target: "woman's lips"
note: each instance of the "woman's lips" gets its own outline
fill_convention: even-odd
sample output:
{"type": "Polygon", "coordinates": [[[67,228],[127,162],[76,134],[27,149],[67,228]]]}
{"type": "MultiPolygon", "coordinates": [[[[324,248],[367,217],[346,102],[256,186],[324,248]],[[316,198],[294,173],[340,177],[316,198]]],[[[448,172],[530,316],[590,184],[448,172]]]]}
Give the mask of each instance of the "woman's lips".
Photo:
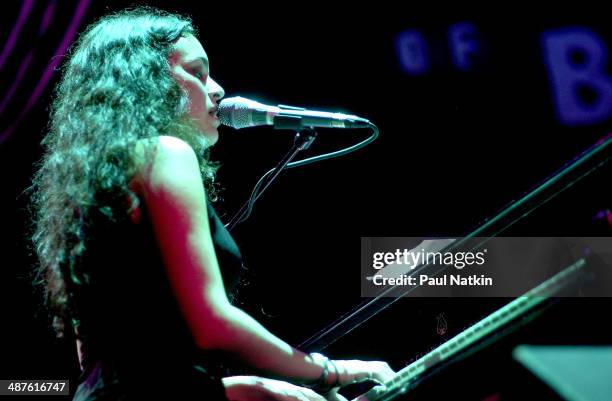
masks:
{"type": "Polygon", "coordinates": [[[221,124],[218,113],[218,107],[215,107],[209,111],[209,116],[212,118],[214,127],[217,128],[221,125],[221,124]]]}

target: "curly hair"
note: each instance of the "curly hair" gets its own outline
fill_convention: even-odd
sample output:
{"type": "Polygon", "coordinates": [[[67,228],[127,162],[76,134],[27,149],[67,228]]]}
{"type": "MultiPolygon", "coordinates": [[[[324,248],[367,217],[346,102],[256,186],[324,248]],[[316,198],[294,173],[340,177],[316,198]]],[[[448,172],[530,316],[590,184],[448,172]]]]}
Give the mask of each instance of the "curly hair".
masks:
{"type": "MultiPolygon", "coordinates": [[[[208,143],[204,142],[193,122],[186,117],[189,104],[187,95],[171,76],[168,58],[174,49],[175,42],[181,37],[197,34],[190,19],[149,7],[139,7],[104,16],[86,29],[73,46],[62,68],[62,77],[53,95],[48,131],[42,142],[44,152],[33,178],[31,205],[33,225],[32,240],[38,263],[33,270],[33,285],[42,292],[43,303],[58,337],[63,337],[68,322],[75,324],[77,316],[71,305],[71,286],[88,282],[88,276],[79,270],[79,262],[87,250],[87,234],[93,211],[113,222],[127,218],[130,210],[126,199],[137,199],[128,186],[137,168],[133,152],[139,139],[168,135],[179,137],[191,145],[199,158],[202,177],[210,200],[215,198],[214,177],[218,166],[208,160],[208,143]]],[[[145,152],[154,152],[151,141],[145,152]]]]}

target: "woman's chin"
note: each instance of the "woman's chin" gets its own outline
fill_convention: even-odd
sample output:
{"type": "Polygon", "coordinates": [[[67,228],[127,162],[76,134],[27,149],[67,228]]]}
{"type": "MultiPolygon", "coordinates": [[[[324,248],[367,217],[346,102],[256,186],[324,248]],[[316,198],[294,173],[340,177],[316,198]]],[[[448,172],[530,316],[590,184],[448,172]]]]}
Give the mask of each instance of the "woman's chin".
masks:
{"type": "Polygon", "coordinates": [[[219,134],[217,129],[213,127],[213,129],[210,128],[205,131],[202,131],[202,135],[201,138],[203,141],[206,148],[212,146],[217,142],[219,138],[219,134]]]}

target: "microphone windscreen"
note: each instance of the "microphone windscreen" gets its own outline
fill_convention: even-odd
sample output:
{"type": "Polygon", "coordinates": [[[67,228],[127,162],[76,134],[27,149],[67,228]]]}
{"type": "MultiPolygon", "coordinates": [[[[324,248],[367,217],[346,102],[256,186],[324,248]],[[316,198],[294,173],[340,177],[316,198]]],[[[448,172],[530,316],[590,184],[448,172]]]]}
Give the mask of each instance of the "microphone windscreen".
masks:
{"type": "Polygon", "coordinates": [[[224,125],[237,129],[253,126],[251,114],[252,110],[250,106],[251,101],[245,98],[239,97],[234,97],[221,100],[219,107],[219,116],[220,122],[224,125]]]}

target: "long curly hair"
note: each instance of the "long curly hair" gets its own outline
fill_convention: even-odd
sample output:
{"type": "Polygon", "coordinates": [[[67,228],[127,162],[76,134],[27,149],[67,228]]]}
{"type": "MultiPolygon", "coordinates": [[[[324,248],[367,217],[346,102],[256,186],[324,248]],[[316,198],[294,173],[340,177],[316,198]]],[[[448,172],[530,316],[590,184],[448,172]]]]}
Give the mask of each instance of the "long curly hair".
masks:
{"type": "MultiPolygon", "coordinates": [[[[126,219],[130,212],[127,199],[138,199],[128,186],[137,169],[133,155],[137,140],[165,135],[180,137],[192,146],[199,158],[202,176],[209,198],[215,199],[214,176],[218,166],[208,160],[208,145],[193,123],[186,117],[189,104],[187,95],[170,75],[169,56],[180,36],[196,35],[196,31],[189,18],[148,7],[139,7],[104,16],[87,28],[72,47],[62,68],[62,77],[53,95],[48,131],[42,142],[44,152],[33,178],[31,203],[32,209],[32,240],[38,263],[33,270],[33,285],[41,291],[42,301],[58,337],[63,337],[67,323],[75,323],[76,314],[71,305],[71,285],[87,282],[88,277],[79,271],[79,263],[87,249],[87,233],[94,211],[113,222],[126,219]]],[[[145,151],[153,153],[153,141],[145,151]]]]}

